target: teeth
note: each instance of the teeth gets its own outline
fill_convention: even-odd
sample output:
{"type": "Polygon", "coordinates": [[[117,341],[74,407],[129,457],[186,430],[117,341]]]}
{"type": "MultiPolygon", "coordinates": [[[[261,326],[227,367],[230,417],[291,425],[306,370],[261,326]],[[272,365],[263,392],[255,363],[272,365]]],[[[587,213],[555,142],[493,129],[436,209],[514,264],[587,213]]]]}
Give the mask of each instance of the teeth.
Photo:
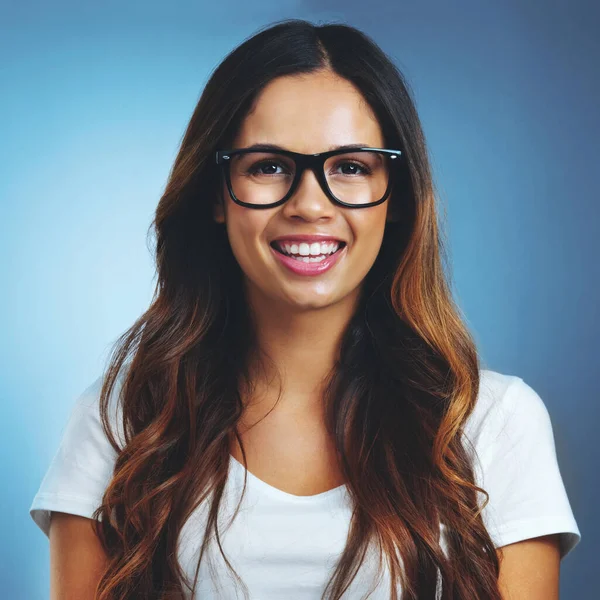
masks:
{"type": "Polygon", "coordinates": [[[278,248],[288,255],[292,255],[304,257],[307,259],[303,262],[314,262],[313,260],[309,260],[308,257],[317,257],[330,255],[338,249],[340,245],[340,242],[334,241],[333,242],[323,243],[316,242],[311,244],[305,243],[295,244],[297,243],[276,242],[278,248]]]}
{"type": "MultiPolygon", "coordinates": [[[[310,245],[310,254],[313,256],[317,256],[321,254],[321,244],[319,243],[314,243],[310,245]]],[[[325,247],[325,243],[323,246],[325,247]]]]}
{"type": "Polygon", "coordinates": [[[310,263],[320,262],[326,259],[326,256],[322,255],[314,257],[310,256],[311,257],[305,256],[291,256],[296,260],[297,260],[301,262],[310,263]]]}

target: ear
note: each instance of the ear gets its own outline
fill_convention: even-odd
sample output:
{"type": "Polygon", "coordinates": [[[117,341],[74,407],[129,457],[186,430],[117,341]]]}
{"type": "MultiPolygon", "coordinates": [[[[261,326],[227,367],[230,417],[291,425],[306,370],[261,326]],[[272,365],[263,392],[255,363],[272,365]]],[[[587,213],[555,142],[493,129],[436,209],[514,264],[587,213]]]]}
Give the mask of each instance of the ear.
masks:
{"type": "Polygon", "coordinates": [[[213,203],[213,217],[216,222],[221,224],[225,223],[225,212],[223,195],[222,188],[218,192],[217,196],[213,203]]]}
{"type": "Polygon", "coordinates": [[[216,222],[221,224],[225,223],[225,216],[223,204],[219,199],[213,205],[213,217],[216,222]]]}
{"type": "Polygon", "coordinates": [[[390,197],[387,204],[386,222],[397,222],[401,219],[399,208],[397,202],[393,202],[393,197],[390,197]]]}

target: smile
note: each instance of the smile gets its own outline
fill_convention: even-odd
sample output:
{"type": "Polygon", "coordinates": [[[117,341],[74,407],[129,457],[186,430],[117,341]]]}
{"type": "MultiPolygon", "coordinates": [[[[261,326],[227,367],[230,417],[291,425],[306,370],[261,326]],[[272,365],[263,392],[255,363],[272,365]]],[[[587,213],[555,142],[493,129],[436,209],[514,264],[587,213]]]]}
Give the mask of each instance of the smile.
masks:
{"type": "Polygon", "coordinates": [[[277,260],[284,266],[296,274],[305,275],[318,275],[332,268],[342,257],[345,253],[346,244],[342,242],[315,243],[311,244],[303,243],[298,244],[294,243],[283,243],[273,242],[270,247],[277,260]]]}

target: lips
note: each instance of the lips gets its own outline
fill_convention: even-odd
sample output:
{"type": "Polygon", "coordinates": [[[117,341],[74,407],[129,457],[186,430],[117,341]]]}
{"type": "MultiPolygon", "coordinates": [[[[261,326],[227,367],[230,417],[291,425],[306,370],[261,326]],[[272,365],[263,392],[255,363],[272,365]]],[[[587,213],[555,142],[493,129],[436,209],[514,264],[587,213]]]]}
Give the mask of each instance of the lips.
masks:
{"type": "Polygon", "coordinates": [[[279,242],[300,243],[304,242],[309,244],[314,243],[324,243],[335,242],[346,243],[343,238],[326,234],[294,234],[287,236],[280,236],[270,241],[275,242],[279,242]]]}
{"type": "Polygon", "coordinates": [[[319,275],[327,271],[336,265],[346,255],[346,243],[335,252],[318,262],[305,262],[287,255],[275,249],[274,245],[270,246],[273,253],[278,262],[292,272],[298,275],[311,276],[319,275]]]}

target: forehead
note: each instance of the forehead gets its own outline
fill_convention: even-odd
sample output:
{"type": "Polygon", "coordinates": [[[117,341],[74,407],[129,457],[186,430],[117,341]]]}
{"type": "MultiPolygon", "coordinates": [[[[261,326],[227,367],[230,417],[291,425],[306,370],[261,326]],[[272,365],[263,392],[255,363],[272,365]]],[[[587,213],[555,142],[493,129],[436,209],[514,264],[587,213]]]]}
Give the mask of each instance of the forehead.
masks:
{"type": "Polygon", "coordinates": [[[273,143],[298,152],[310,153],[325,151],[334,146],[351,143],[361,143],[374,147],[383,147],[383,133],[374,113],[360,92],[351,82],[328,72],[279,77],[269,83],[258,96],[253,107],[243,122],[234,144],[235,147],[243,147],[255,143],[273,143]]]}

